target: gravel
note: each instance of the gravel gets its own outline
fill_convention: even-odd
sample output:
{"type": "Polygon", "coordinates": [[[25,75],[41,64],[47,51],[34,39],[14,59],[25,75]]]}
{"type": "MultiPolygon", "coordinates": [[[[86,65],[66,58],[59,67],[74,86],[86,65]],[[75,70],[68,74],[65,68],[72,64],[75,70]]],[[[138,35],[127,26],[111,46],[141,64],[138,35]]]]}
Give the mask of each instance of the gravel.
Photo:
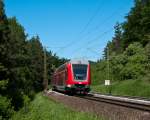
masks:
{"type": "Polygon", "coordinates": [[[106,119],[113,120],[150,120],[150,112],[142,111],[126,107],[114,105],[108,103],[100,102],[93,101],[77,97],[73,96],[70,96],[59,93],[53,91],[49,91],[45,94],[47,95],[52,99],[58,102],[60,102],[67,106],[68,106],[73,109],[73,110],[86,112],[96,114],[98,116],[102,117],[106,119]]]}

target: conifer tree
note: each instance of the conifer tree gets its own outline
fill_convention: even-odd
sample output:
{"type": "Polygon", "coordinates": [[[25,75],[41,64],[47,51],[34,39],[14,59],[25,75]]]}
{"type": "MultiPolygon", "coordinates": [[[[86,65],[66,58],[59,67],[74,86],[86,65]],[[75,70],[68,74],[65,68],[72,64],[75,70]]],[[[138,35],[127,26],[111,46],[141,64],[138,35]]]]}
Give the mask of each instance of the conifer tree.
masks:
{"type": "Polygon", "coordinates": [[[117,54],[122,52],[121,48],[122,46],[122,32],[121,28],[122,30],[121,26],[122,28],[121,24],[120,24],[117,22],[114,28],[115,28],[115,34],[112,41],[113,41],[114,45],[114,52],[118,53],[117,54]]]}
{"type": "Polygon", "coordinates": [[[135,0],[135,5],[131,10],[128,15],[129,16],[126,16],[127,21],[124,23],[123,28],[124,31],[123,35],[124,43],[124,48],[125,48],[130,44],[134,42],[140,42],[143,46],[147,46],[146,45],[149,41],[148,37],[146,37],[150,35],[150,28],[149,30],[150,26],[150,1],[148,0],[135,0]]]}
{"type": "Polygon", "coordinates": [[[8,34],[9,34],[8,21],[6,16],[5,13],[3,0],[0,0],[0,92],[3,93],[2,89],[3,90],[5,90],[1,88],[7,85],[8,78],[7,75],[7,67],[6,69],[7,63],[7,55],[8,43],[9,39],[8,34]]]}

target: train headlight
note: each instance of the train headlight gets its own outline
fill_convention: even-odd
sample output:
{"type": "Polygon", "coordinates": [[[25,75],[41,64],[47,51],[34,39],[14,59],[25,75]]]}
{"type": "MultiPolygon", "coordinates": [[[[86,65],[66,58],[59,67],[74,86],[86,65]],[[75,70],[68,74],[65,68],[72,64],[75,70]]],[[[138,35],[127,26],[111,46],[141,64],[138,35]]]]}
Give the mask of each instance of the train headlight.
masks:
{"type": "Polygon", "coordinates": [[[68,83],[67,87],[71,87],[70,83],[69,85],[68,83]]]}
{"type": "Polygon", "coordinates": [[[82,84],[82,82],[79,82],[79,84],[82,84]]]}

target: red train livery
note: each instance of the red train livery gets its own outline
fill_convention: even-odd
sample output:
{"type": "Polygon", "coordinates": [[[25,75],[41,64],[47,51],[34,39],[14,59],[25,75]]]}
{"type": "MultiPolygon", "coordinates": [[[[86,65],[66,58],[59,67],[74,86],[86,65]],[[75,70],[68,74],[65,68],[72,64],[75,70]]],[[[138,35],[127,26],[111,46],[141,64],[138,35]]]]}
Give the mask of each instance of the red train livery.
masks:
{"type": "Polygon", "coordinates": [[[52,87],[55,91],[56,90],[68,93],[85,93],[85,94],[89,92],[90,91],[91,77],[90,69],[90,65],[88,61],[78,60],[80,61],[70,61],[62,65],[58,68],[57,68],[52,77],[52,82],[51,80],[52,87]]]}

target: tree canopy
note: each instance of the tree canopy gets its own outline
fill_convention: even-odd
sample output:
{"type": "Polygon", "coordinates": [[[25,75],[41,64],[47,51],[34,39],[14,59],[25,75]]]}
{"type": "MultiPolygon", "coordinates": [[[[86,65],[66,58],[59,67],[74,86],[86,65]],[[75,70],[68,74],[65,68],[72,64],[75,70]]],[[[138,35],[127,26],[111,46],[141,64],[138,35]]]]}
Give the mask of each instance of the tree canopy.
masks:
{"type": "Polygon", "coordinates": [[[134,6],[130,11],[127,16],[125,16],[126,20],[122,23],[117,22],[114,28],[115,32],[114,36],[110,42],[109,40],[104,50],[103,59],[102,59],[95,64],[94,69],[93,77],[100,80],[99,82],[106,80],[104,79],[110,79],[114,81],[127,80],[144,79],[148,79],[146,80],[150,81],[149,77],[150,75],[150,27],[150,1],[148,0],[135,0],[134,6]],[[108,63],[109,65],[109,71],[108,68],[108,63]],[[107,74],[109,74],[109,78],[107,74]]]}
{"type": "MultiPolygon", "coordinates": [[[[39,36],[33,36],[33,37],[29,39],[27,33],[26,35],[25,30],[23,26],[19,23],[15,17],[9,18],[6,16],[4,6],[3,0],[0,0],[0,119],[9,119],[13,113],[13,112],[18,110],[28,102],[34,98],[35,93],[43,90],[43,83],[44,61],[44,48],[42,44],[39,36]]],[[[67,60],[63,58],[59,58],[56,54],[52,53],[52,51],[48,51],[46,50],[47,59],[47,63],[46,65],[48,72],[47,78],[49,82],[50,80],[50,76],[54,70],[54,66],[57,67],[62,64],[67,60]]]]}

